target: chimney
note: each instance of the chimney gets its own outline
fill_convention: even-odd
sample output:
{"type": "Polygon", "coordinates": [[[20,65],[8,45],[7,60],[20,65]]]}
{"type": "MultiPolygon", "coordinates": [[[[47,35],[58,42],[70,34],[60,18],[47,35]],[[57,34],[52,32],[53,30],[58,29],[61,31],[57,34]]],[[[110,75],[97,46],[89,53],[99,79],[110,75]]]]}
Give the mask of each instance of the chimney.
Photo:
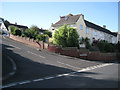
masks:
{"type": "Polygon", "coordinates": [[[15,22],[15,25],[17,25],[17,22],[15,22]]]}
{"type": "Polygon", "coordinates": [[[106,25],[102,25],[104,26],[102,27],[106,29],[106,25]]]}
{"type": "Polygon", "coordinates": [[[82,14],[81,14],[83,18],[84,20],[84,15],[82,14]]]}

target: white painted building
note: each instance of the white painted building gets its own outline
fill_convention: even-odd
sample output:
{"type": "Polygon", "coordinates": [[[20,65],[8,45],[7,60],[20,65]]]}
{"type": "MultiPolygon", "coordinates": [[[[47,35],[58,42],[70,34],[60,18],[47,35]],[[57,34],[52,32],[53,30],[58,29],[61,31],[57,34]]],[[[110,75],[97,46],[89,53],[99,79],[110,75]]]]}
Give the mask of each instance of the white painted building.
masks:
{"type": "Polygon", "coordinates": [[[79,37],[85,37],[83,38],[87,37],[89,38],[91,43],[92,43],[94,39],[96,40],[100,39],[98,40],[105,40],[109,42],[110,43],[117,43],[117,34],[111,32],[110,30],[106,29],[106,27],[104,24],[103,27],[100,26],[88,21],[84,19],[84,15],[82,14],[75,15],[69,14],[68,15],[60,17],[60,20],[54,24],[52,24],[49,30],[54,34],[55,30],[59,30],[57,29],[65,24],[69,25],[68,26],[76,28],[79,35],[79,37]]]}

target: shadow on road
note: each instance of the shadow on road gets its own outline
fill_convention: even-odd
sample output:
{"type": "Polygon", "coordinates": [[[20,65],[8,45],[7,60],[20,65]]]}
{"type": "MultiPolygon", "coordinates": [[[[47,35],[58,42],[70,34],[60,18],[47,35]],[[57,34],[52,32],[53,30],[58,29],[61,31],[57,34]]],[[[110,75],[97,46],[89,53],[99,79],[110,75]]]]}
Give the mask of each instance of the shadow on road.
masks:
{"type": "MultiPolygon", "coordinates": [[[[3,85],[9,84],[10,83],[23,81],[27,80],[31,80],[44,77],[48,76],[52,76],[65,73],[72,72],[73,70],[68,69],[64,68],[51,65],[43,64],[45,63],[36,62],[32,60],[15,53],[11,50],[6,48],[10,47],[8,48],[13,48],[13,47],[5,45],[4,43],[2,47],[3,52],[10,56],[15,62],[17,67],[17,71],[15,75],[12,77],[4,81],[3,80],[3,85]]],[[[74,87],[78,88],[82,87],[91,88],[89,87],[93,88],[97,86],[98,87],[111,87],[115,88],[116,87],[117,89],[117,82],[112,80],[110,80],[94,79],[90,77],[86,77],[86,75],[96,75],[101,73],[99,73],[83,72],[81,73],[71,75],[73,74],[70,75],[72,76],[68,76],[61,78],[53,79],[49,81],[44,81],[42,83],[38,84],[36,84],[33,86],[32,87],[36,88],[39,87],[44,88],[49,87],[47,88],[52,87],[52,88],[57,87],[63,87],[70,88],[74,87]],[[55,80],[59,79],[58,80],[58,81],[55,80]],[[49,85],[48,83],[49,82],[49,85]],[[51,83],[52,82],[54,83],[51,83]]],[[[31,87],[31,86],[27,85],[30,87],[31,87]]]]}

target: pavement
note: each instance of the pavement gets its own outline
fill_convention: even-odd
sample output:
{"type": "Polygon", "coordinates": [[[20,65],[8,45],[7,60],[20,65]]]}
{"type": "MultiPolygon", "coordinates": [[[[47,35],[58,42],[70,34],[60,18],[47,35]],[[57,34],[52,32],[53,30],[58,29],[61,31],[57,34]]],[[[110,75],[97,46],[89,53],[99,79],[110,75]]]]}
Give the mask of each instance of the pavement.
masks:
{"type": "Polygon", "coordinates": [[[57,54],[50,52],[46,51],[48,50],[43,50],[39,51],[36,49],[24,44],[13,40],[9,38],[5,37],[2,42],[3,46],[2,48],[4,52],[10,56],[14,61],[16,63],[17,69],[16,74],[12,77],[3,82],[3,88],[95,88],[118,88],[118,67],[119,63],[107,63],[95,61],[90,61],[77,58],[70,57],[57,54]]]}

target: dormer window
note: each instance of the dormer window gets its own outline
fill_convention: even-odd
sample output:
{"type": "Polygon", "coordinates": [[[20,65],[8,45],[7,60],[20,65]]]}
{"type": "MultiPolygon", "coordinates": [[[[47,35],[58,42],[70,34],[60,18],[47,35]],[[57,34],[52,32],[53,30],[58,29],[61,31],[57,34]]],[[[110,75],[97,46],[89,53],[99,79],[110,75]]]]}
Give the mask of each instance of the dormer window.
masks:
{"type": "Polygon", "coordinates": [[[67,16],[66,15],[65,20],[68,20],[69,16],[67,16]]]}

